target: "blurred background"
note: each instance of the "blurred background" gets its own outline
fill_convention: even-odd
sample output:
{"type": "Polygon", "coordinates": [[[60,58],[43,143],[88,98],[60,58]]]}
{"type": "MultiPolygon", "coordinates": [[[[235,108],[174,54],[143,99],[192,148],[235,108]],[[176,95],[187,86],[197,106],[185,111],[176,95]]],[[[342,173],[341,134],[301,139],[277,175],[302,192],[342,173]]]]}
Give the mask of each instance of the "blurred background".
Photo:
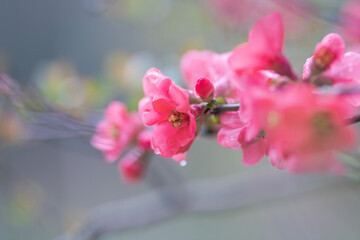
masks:
{"type": "MultiPolygon", "coordinates": [[[[69,234],[78,232],[89,219],[94,219],[93,227],[102,222],[114,225],[117,230],[101,235],[99,239],[250,239],[360,239],[360,186],[356,169],[350,169],[346,174],[351,177],[305,175],[295,176],[271,167],[266,160],[251,168],[241,165],[241,152],[222,148],[213,139],[201,138],[189,151],[187,166],[181,167],[170,159],[153,158],[144,182],[134,185],[124,185],[116,165],[105,164],[101,154],[90,146],[89,137],[75,134],[70,138],[62,129],[52,129],[43,125],[37,128],[38,135],[30,135],[26,126],[6,100],[0,99],[0,239],[13,240],[25,239],[30,240],[63,239],[69,234]],[[193,205],[185,210],[171,211],[171,205],[182,206],[182,201],[192,201],[192,193],[196,196],[193,205]],[[170,195],[156,189],[166,186],[172,190],[170,195]],[[156,217],[162,211],[170,215],[156,217]]],[[[220,53],[230,51],[237,45],[247,40],[248,31],[256,20],[273,11],[281,11],[285,24],[285,53],[300,76],[305,59],[310,57],[316,44],[329,32],[338,32],[343,35],[349,49],[359,49],[359,39],[360,1],[352,0],[353,7],[347,7],[348,1],[332,0],[288,0],[97,0],[0,0],[0,71],[14,78],[23,89],[34,92],[59,109],[78,117],[92,115],[95,122],[101,117],[101,110],[113,99],[125,101],[130,109],[136,110],[138,101],[142,96],[141,80],[148,68],[155,67],[182,86],[179,64],[182,54],[191,49],[208,49],[220,53]]],[[[356,165],[356,159],[346,159],[356,165]]]]}

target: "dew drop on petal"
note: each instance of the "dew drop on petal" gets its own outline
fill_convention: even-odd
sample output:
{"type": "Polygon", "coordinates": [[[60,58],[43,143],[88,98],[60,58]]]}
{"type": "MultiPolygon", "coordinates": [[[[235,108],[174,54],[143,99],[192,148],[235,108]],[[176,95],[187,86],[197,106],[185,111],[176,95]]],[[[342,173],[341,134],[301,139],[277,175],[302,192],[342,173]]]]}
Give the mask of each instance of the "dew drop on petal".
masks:
{"type": "Polygon", "coordinates": [[[154,148],[154,153],[156,154],[160,154],[160,150],[158,148],[154,148]]]}
{"type": "Polygon", "coordinates": [[[183,167],[187,165],[187,161],[186,160],[182,160],[178,163],[181,164],[179,165],[183,167]]]}

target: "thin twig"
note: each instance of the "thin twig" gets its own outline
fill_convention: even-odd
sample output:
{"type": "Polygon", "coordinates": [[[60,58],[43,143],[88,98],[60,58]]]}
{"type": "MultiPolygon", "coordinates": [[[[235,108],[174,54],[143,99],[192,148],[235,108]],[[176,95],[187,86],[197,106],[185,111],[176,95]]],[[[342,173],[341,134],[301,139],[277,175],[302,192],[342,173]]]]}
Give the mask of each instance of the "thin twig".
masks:
{"type": "Polygon", "coordinates": [[[211,113],[216,115],[220,114],[224,112],[233,111],[238,111],[240,106],[240,104],[221,104],[219,105],[214,108],[210,110],[211,113]]]}

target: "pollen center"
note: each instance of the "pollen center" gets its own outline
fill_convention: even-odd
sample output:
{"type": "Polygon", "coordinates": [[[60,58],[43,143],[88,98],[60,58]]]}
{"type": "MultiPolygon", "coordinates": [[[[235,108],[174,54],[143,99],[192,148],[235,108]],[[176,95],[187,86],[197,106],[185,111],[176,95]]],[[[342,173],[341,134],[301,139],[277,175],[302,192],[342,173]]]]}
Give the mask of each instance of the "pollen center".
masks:
{"type": "Polygon", "coordinates": [[[118,139],[119,137],[119,131],[118,127],[114,125],[114,126],[111,127],[109,132],[110,136],[114,139],[118,139]]]}
{"type": "Polygon", "coordinates": [[[329,113],[325,112],[319,112],[321,113],[317,113],[313,116],[312,121],[313,126],[317,134],[321,136],[326,135],[332,132],[334,128],[334,126],[331,120],[331,116],[329,113]]]}
{"type": "Polygon", "coordinates": [[[326,48],[321,48],[314,58],[315,64],[321,69],[325,69],[332,63],[335,58],[334,54],[326,48]]]}
{"type": "Polygon", "coordinates": [[[178,111],[174,110],[172,110],[168,120],[170,122],[172,122],[172,126],[175,128],[180,127],[184,124],[183,123],[186,119],[186,117],[187,115],[183,113],[179,113],[178,111]]]}

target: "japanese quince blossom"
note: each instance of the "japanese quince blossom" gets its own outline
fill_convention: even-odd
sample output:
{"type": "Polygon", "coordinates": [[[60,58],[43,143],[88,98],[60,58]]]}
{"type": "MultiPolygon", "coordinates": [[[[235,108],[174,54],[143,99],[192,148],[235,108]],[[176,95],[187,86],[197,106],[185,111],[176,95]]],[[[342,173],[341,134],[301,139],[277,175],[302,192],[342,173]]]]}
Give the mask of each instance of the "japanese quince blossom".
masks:
{"type": "MultiPolygon", "coordinates": [[[[325,36],[323,40],[316,46],[314,55],[307,60],[304,66],[303,77],[303,81],[309,81],[319,86],[324,85],[338,86],[350,88],[357,87],[360,83],[360,54],[355,52],[345,52],[345,45],[341,37],[338,34],[332,33],[325,36]]],[[[343,97],[350,103],[357,107],[360,106],[360,94],[353,94],[343,97]]]]}
{"type": "Polygon", "coordinates": [[[145,173],[145,162],[143,158],[144,149],[140,148],[135,148],[131,150],[121,159],[121,160],[118,165],[119,170],[122,174],[123,178],[124,181],[128,183],[133,183],[137,182],[142,179],[145,173]]]}
{"type": "Polygon", "coordinates": [[[287,59],[283,56],[282,52],[284,32],[282,19],[279,13],[275,12],[258,21],[251,30],[249,34],[249,41],[240,45],[234,49],[232,54],[229,59],[229,63],[233,70],[240,74],[247,71],[268,70],[272,70],[279,74],[287,76],[290,78],[296,78],[287,59]]]}
{"type": "Polygon", "coordinates": [[[349,104],[343,101],[340,97],[331,95],[320,95],[315,93],[312,87],[305,85],[298,85],[294,84],[286,87],[276,92],[270,92],[267,94],[254,94],[250,99],[252,120],[248,132],[251,138],[254,137],[254,132],[259,134],[263,131],[268,144],[267,154],[270,158],[272,164],[281,169],[287,169],[293,172],[320,171],[332,171],[337,173],[341,171],[341,166],[335,159],[334,155],[336,151],[349,151],[354,149],[356,143],[356,139],[354,129],[346,126],[346,119],[355,114],[354,108],[349,104]]]}
{"type": "Polygon", "coordinates": [[[141,123],[138,115],[134,113],[135,114],[129,114],[125,105],[120,102],[115,101],[111,102],[105,111],[105,119],[100,122],[97,127],[97,133],[92,137],[91,142],[92,146],[97,149],[103,152],[105,159],[110,163],[114,162],[122,153],[138,131],[141,127],[141,123]]]}
{"type": "Polygon", "coordinates": [[[342,173],[343,167],[336,157],[337,152],[345,152],[354,150],[357,143],[357,136],[354,128],[348,124],[360,121],[356,109],[360,104],[360,94],[348,94],[349,91],[337,92],[338,90],[359,89],[360,79],[360,53],[346,52],[343,39],[337,34],[332,33],[325,36],[316,46],[312,57],[306,60],[301,80],[293,72],[289,62],[282,53],[284,33],[282,19],[279,13],[275,12],[259,20],[250,31],[248,42],[240,45],[230,52],[219,54],[209,51],[190,51],[182,57],[180,67],[185,83],[190,90],[186,90],[178,86],[156,68],[149,69],[143,78],[143,88],[145,96],[140,100],[138,114],[129,114],[121,102],[111,102],[105,112],[105,119],[99,124],[91,142],[94,147],[102,151],[108,162],[114,162],[130,144],[134,145],[121,160],[118,167],[126,182],[136,182],[144,176],[147,163],[148,151],[152,150],[163,157],[171,157],[176,161],[184,163],[187,152],[198,134],[217,134],[217,140],[220,145],[232,149],[242,149],[244,165],[255,165],[266,155],[273,166],[295,173],[301,173],[310,171],[342,173]],[[326,86],[336,87],[327,92],[321,87],[326,86]],[[138,120],[141,119],[146,128],[138,120]]]}
{"type": "Polygon", "coordinates": [[[196,129],[196,122],[194,113],[189,103],[189,95],[185,90],[179,87],[172,81],[161,73],[158,69],[153,68],[148,70],[143,79],[143,86],[145,97],[139,102],[139,113],[145,125],[154,127],[152,134],[152,146],[155,152],[164,157],[174,157],[178,160],[185,156],[182,154],[189,149],[195,137],[196,129]],[[179,159],[179,154],[181,154],[179,159]]]}

